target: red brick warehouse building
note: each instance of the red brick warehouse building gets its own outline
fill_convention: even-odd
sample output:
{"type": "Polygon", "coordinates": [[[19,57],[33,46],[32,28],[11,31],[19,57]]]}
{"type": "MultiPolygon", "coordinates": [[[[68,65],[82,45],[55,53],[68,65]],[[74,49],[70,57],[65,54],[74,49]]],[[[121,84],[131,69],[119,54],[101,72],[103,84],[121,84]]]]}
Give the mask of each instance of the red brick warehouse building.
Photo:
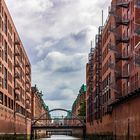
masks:
{"type": "Polygon", "coordinates": [[[25,134],[29,134],[30,132],[31,118],[30,120],[31,112],[31,68],[29,60],[16,29],[13,22],[4,0],[0,0],[0,135],[7,134],[17,134],[21,135],[25,134]]]}
{"type": "MultiPolygon", "coordinates": [[[[31,113],[32,119],[39,119],[41,117],[41,119],[45,119],[44,120],[40,120],[36,122],[36,125],[40,126],[42,125],[46,125],[51,123],[49,112],[49,108],[48,107],[45,103],[42,97],[43,97],[43,96],[42,92],[39,91],[36,85],[35,86],[31,88],[31,113]],[[44,116],[42,117],[41,116],[43,115],[44,113],[44,116]]],[[[46,130],[35,130],[34,132],[34,136],[37,138],[43,137],[47,137],[48,136],[48,132],[47,134],[46,130]]]]}
{"type": "Polygon", "coordinates": [[[97,139],[100,138],[100,139],[105,138],[108,140],[113,138],[117,140],[129,140],[133,139],[138,140],[140,139],[140,109],[137,107],[140,106],[140,42],[140,0],[112,0],[111,5],[109,9],[109,15],[105,25],[100,27],[95,39],[96,44],[94,50],[92,47],[89,57],[89,61],[86,66],[87,70],[86,72],[87,82],[87,91],[86,95],[87,111],[87,134],[97,139]]]}
{"type": "Polygon", "coordinates": [[[83,84],[80,89],[79,92],[79,93],[72,106],[72,113],[78,116],[80,116],[80,111],[83,103],[84,104],[85,103],[86,91],[86,86],[87,85],[83,84]]]}

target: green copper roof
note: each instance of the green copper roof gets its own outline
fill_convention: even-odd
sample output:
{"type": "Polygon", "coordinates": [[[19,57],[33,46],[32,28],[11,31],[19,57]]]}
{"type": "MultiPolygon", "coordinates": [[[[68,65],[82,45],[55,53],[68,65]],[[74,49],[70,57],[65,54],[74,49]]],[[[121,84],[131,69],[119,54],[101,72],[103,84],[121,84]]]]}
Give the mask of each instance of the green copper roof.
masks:
{"type": "Polygon", "coordinates": [[[82,86],[84,87],[84,92],[86,92],[86,85],[82,86]]]}
{"type": "Polygon", "coordinates": [[[86,93],[86,86],[87,85],[83,84],[80,89],[79,92],[81,94],[86,93]]]}
{"type": "Polygon", "coordinates": [[[86,84],[83,84],[80,89],[79,92],[78,96],[77,97],[73,103],[72,107],[73,109],[74,105],[75,107],[78,102],[80,98],[80,96],[86,93],[86,84]]]}

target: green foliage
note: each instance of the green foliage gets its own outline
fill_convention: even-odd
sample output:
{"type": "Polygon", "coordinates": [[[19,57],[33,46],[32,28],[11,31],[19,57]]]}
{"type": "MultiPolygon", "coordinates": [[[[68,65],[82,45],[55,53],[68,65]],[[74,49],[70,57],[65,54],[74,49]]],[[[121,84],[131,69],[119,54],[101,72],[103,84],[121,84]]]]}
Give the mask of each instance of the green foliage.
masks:
{"type": "Polygon", "coordinates": [[[85,101],[80,104],[80,109],[78,111],[78,116],[86,116],[86,102],[85,101]]]}

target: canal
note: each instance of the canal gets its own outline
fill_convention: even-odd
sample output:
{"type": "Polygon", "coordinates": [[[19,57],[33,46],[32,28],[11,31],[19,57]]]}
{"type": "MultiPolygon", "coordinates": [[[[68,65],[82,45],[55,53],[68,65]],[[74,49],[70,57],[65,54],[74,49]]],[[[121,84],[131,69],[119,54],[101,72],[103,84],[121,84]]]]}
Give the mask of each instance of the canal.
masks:
{"type": "Polygon", "coordinates": [[[42,138],[38,140],[82,140],[82,139],[70,136],[60,135],[52,135],[51,138],[42,138]]]}

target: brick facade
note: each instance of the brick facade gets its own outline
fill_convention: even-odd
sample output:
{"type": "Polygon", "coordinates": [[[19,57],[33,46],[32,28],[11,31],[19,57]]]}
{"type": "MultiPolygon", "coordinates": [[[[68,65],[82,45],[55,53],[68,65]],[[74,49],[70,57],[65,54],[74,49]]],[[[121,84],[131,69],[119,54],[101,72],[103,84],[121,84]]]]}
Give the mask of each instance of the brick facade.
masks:
{"type": "MultiPolygon", "coordinates": [[[[42,117],[40,118],[45,120],[41,120],[37,121],[36,125],[41,126],[41,125],[45,125],[49,124],[49,121],[51,120],[47,120],[50,116],[49,117],[49,112],[48,105],[47,107],[42,97],[43,95],[41,91],[40,93],[38,89],[35,85],[33,88],[32,86],[32,91],[31,106],[31,110],[32,114],[31,112],[32,116],[31,114],[33,120],[36,119],[40,119],[38,118],[42,117]],[[41,115],[45,114],[44,115],[44,116],[41,115]]],[[[34,132],[36,137],[40,137],[44,136],[43,137],[47,135],[46,131],[44,130],[37,130],[34,132]]]]}
{"type": "Polygon", "coordinates": [[[127,139],[140,139],[140,112],[137,107],[140,103],[140,96],[139,98],[140,90],[140,66],[140,27],[140,1],[136,0],[113,0],[109,9],[109,15],[107,20],[104,26],[99,27],[98,33],[95,39],[96,44],[94,49],[92,48],[89,55],[89,61],[86,67],[87,87],[86,99],[87,107],[87,133],[90,135],[94,135],[97,139],[97,135],[104,136],[108,139],[114,137],[119,140],[127,139]]]}
{"type": "Polygon", "coordinates": [[[20,134],[29,134],[30,132],[31,118],[30,120],[31,114],[31,68],[29,60],[16,29],[13,22],[11,17],[4,0],[0,0],[0,125],[0,134],[11,134],[15,133],[20,134]]]}

